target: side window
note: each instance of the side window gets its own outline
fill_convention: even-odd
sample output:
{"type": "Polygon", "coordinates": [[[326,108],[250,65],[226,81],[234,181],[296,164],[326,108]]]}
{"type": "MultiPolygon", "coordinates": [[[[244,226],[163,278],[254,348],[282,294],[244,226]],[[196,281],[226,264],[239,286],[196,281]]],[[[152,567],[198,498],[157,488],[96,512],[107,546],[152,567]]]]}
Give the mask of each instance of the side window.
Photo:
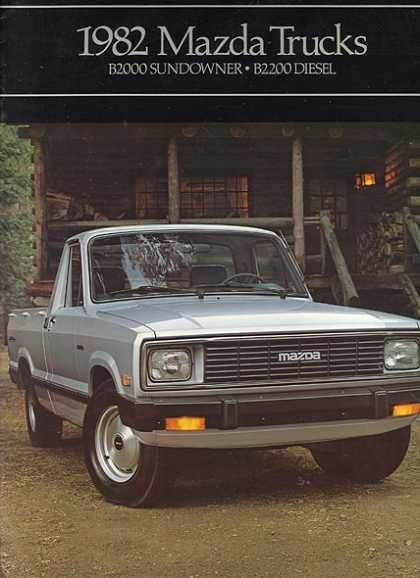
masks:
{"type": "Polygon", "coordinates": [[[81,272],[81,260],[80,245],[75,245],[71,247],[70,260],[70,264],[68,274],[66,298],[66,307],[75,307],[83,305],[82,275],[81,272]]]}

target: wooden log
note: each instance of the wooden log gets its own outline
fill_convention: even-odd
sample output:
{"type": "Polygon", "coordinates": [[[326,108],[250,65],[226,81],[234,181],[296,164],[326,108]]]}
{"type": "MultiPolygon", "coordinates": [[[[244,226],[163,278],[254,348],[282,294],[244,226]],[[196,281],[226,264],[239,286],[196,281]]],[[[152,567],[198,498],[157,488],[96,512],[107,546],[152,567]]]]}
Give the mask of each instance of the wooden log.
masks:
{"type": "MultiPolygon", "coordinates": [[[[49,231],[72,231],[121,226],[161,225],[169,223],[167,220],[157,219],[147,219],[143,220],[135,219],[123,219],[119,220],[113,220],[97,221],[93,220],[83,221],[62,221],[50,222],[48,226],[49,231]]],[[[290,228],[293,224],[293,219],[289,217],[251,217],[247,218],[233,217],[225,218],[202,218],[180,219],[180,223],[201,224],[226,224],[261,227],[272,228],[290,228]]],[[[319,217],[314,220],[308,220],[308,225],[315,225],[319,224],[319,217]]]]}
{"type": "Polygon", "coordinates": [[[268,228],[285,228],[289,227],[293,224],[293,220],[291,218],[283,217],[251,217],[247,218],[235,217],[223,217],[219,218],[197,218],[181,219],[180,222],[184,224],[207,224],[230,225],[237,225],[268,228]]]}
{"type": "Polygon", "coordinates": [[[419,188],[420,188],[420,177],[416,177],[412,176],[414,177],[408,177],[406,182],[406,186],[408,189],[419,188]]]}
{"type": "Polygon", "coordinates": [[[169,222],[165,219],[148,220],[132,219],[119,219],[117,220],[91,220],[69,221],[63,221],[49,222],[48,227],[49,231],[71,231],[84,230],[120,226],[135,226],[153,224],[159,225],[160,224],[166,224],[169,222]]]}
{"type": "Polygon", "coordinates": [[[305,256],[305,260],[307,264],[318,264],[322,262],[322,255],[320,254],[313,254],[311,255],[307,255],[305,256]]]}
{"type": "Polygon", "coordinates": [[[54,280],[45,280],[43,281],[36,281],[28,285],[26,289],[27,294],[33,297],[50,297],[51,293],[52,293],[54,284],[54,280]]]}
{"type": "Polygon", "coordinates": [[[325,240],[334,263],[342,291],[344,303],[346,305],[357,305],[359,302],[359,296],[350,274],[345,260],[333,228],[327,211],[321,211],[321,225],[325,240]]]}
{"type": "Polygon", "coordinates": [[[408,197],[408,203],[410,207],[420,207],[420,196],[412,196],[408,197]]]}
{"type": "Polygon", "coordinates": [[[303,166],[303,148],[301,139],[293,139],[292,146],[292,187],[293,221],[294,250],[296,258],[303,271],[305,270],[305,247],[304,224],[304,210],[303,187],[304,183],[303,166]]]}
{"type": "Polygon", "coordinates": [[[322,275],[326,275],[327,269],[327,247],[325,238],[323,232],[322,228],[320,226],[320,240],[321,262],[321,273],[322,275]]]}
{"type": "Polygon", "coordinates": [[[169,139],[168,148],[168,219],[170,223],[178,223],[180,219],[180,200],[179,181],[178,158],[177,142],[175,136],[169,139]]]}
{"type": "Polygon", "coordinates": [[[412,158],[408,159],[408,167],[411,168],[420,168],[420,158],[412,158]]]}
{"type": "MultiPolygon", "coordinates": [[[[359,290],[377,290],[384,289],[401,290],[401,285],[400,274],[386,273],[384,274],[354,274],[353,279],[359,290]]],[[[410,276],[415,284],[420,284],[420,275],[410,274],[410,276]]]]}
{"type": "Polygon", "coordinates": [[[45,169],[43,145],[42,138],[33,138],[32,143],[34,150],[33,156],[34,164],[34,209],[35,259],[35,280],[41,280],[47,268],[47,243],[46,214],[46,188],[45,169]]]}
{"type": "Polygon", "coordinates": [[[309,288],[312,289],[325,289],[330,288],[330,281],[328,277],[316,274],[313,274],[305,276],[305,281],[309,288]]]}
{"type": "MultiPolygon", "coordinates": [[[[320,216],[318,215],[314,215],[316,216],[305,216],[304,219],[304,225],[306,226],[310,226],[315,225],[319,226],[320,222],[320,216]]],[[[292,218],[291,221],[293,221],[292,218]]]]}
{"type": "Polygon", "coordinates": [[[410,277],[406,274],[401,274],[400,276],[401,284],[405,291],[412,305],[415,312],[416,316],[420,316],[420,296],[415,285],[410,277]]]}
{"type": "Polygon", "coordinates": [[[405,224],[408,232],[418,252],[420,253],[420,229],[416,221],[411,214],[408,208],[406,207],[402,210],[405,218],[405,224]]]}
{"type": "Polygon", "coordinates": [[[391,159],[387,158],[385,162],[385,175],[396,170],[405,170],[407,167],[407,160],[405,156],[401,156],[403,157],[397,157],[393,159],[391,159]]]}
{"type": "Polygon", "coordinates": [[[386,165],[389,162],[393,162],[398,161],[403,157],[405,157],[406,153],[406,152],[405,148],[395,148],[394,150],[390,150],[386,153],[385,162],[386,165]]]}

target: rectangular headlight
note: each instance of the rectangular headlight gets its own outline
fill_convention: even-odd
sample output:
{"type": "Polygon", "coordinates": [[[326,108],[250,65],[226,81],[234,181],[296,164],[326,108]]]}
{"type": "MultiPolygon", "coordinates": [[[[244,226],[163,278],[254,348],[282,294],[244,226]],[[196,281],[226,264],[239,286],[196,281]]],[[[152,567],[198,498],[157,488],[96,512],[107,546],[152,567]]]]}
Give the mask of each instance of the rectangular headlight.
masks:
{"type": "Polygon", "coordinates": [[[148,371],[149,377],[152,381],[157,382],[183,381],[187,381],[191,378],[192,370],[192,364],[191,353],[189,349],[156,349],[150,351],[148,358],[148,371]]]}
{"type": "Polygon", "coordinates": [[[419,342],[416,340],[400,339],[402,340],[388,340],[385,344],[384,356],[385,366],[388,370],[405,370],[418,368],[420,364],[419,342]]]}

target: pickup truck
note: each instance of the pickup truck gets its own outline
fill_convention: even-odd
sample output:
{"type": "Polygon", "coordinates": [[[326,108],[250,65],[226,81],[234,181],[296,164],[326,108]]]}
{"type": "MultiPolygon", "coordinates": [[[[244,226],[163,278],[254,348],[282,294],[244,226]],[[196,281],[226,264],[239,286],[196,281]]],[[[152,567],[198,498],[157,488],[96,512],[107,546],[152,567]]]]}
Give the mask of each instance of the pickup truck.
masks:
{"type": "Polygon", "coordinates": [[[175,448],[256,448],[300,445],[309,448],[319,466],[327,473],[360,482],[376,482],[390,475],[401,463],[409,445],[410,427],[420,410],[420,321],[381,312],[315,303],[307,290],[300,270],[282,235],[250,227],[203,225],[155,225],[98,229],[75,235],[65,243],[49,307],[12,311],[7,328],[11,379],[25,390],[26,421],[30,440],[33,446],[47,446],[59,443],[64,419],[83,428],[85,463],[95,485],[108,501],[135,507],[154,503],[166,485],[175,448]]]}

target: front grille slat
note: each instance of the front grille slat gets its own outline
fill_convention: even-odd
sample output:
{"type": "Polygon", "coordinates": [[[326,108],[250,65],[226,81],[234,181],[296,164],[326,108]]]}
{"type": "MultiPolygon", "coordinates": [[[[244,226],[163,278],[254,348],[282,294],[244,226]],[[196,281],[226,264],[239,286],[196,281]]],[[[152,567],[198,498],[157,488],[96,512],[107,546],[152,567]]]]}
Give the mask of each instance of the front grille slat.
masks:
{"type": "Polygon", "coordinates": [[[257,337],[246,339],[213,341],[205,344],[205,383],[221,383],[226,382],[239,384],[255,381],[268,381],[274,379],[278,381],[297,382],[311,378],[361,377],[383,374],[384,363],[383,359],[385,335],[326,336],[310,337],[301,336],[291,337],[277,336],[265,338],[257,337]],[[315,352],[321,359],[296,359],[287,359],[287,355],[300,352],[307,353],[315,352]]]}

